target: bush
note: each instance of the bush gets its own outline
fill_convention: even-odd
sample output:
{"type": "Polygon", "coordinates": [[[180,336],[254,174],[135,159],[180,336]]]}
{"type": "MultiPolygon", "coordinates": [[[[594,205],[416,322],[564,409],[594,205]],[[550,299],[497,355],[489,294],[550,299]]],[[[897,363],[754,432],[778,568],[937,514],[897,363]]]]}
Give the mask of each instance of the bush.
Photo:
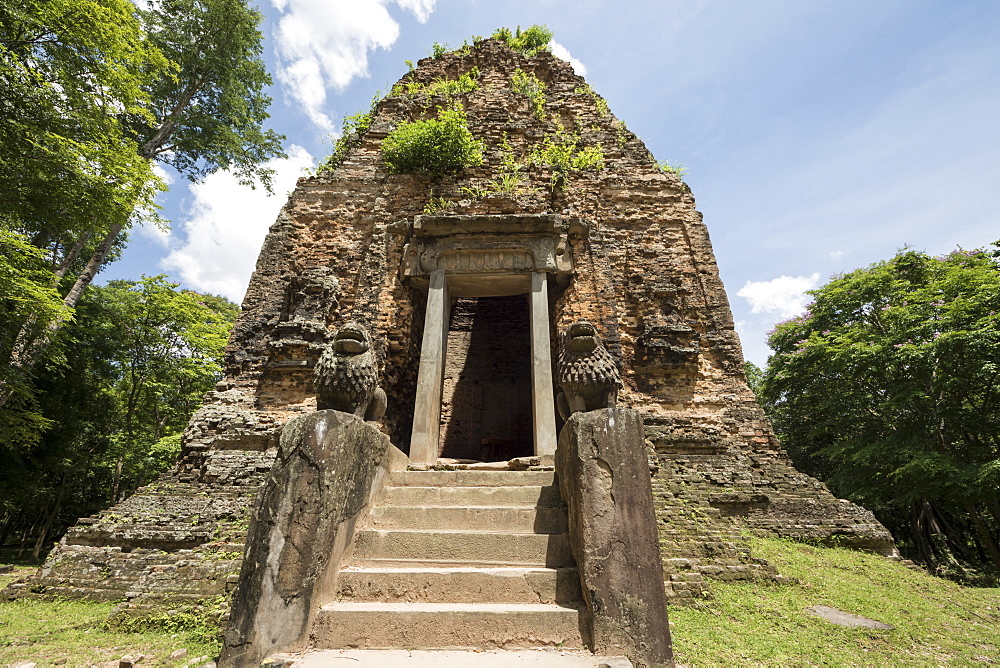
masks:
{"type": "Polygon", "coordinates": [[[547,49],[554,33],[544,25],[533,25],[522,32],[519,25],[514,33],[509,28],[498,28],[491,36],[506,43],[512,50],[517,51],[528,57],[534,56],[538,51],[547,49]]]}
{"type": "Polygon", "coordinates": [[[511,78],[511,86],[514,91],[524,95],[528,98],[534,114],[540,121],[545,119],[544,105],[546,100],[545,93],[545,84],[534,75],[517,68],[511,78]]]}
{"type": "Polygon", "coordinates": [[[482,164],[483,158],[483,148],[481,143],[474,140],[468,126],[465,114],[461,107],[439,110],[437,118],[403,123],[400,127],[388,134],[382,144],[383,159],[391,173],[418,173],[432,175],[439,175],[482,164]]]}

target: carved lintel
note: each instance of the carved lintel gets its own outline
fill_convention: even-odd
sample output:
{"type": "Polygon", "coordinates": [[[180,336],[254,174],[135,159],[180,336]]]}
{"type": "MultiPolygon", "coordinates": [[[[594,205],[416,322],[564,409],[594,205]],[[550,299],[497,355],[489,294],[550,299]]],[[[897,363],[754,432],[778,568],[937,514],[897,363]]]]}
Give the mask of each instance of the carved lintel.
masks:
{"type": "Polygon", "coordinates": [[[542,271],[552,274],[570,274],[573,270],[572,253],[559,216],[547,214],[541,215],[440,216],[417,216],[413,226],[413,236],[405,247],[401,267],[403,276],[408,278],[426,276],[438,269],[444,269],[450,274],[472,274],[527,273],[542,271]]]}

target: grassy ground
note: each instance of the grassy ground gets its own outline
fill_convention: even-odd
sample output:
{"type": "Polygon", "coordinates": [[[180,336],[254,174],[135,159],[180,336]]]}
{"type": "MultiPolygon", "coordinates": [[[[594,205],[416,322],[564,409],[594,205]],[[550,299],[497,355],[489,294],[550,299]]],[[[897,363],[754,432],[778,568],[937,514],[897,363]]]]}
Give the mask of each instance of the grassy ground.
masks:
{"type": "MultiPolygon", "coordinates": [[[[876,556],[773,539],[753,539],[754,552],[777,566],[781,574],[799,579],[799,584],[781,585],[762,583],[712,583],[714,597],[697,608],[671,608],[670,615],[677,661],[689,666],[793,666],[1000,665],[1000,589],[978,589],[959,586],[876,556]],[[805,611],[813,605],[825,605],[892,625],[892,630],[840,627],[805,611]]],[[[33,660],[43,667],[65,657],[67,666],[101,665],[129,654],[144,654],[149,665],[184,666],[197,656],[217,656],[218,646],[211,623],[176,614],[161,620],[156,628],[135,632],[110,629],[105,622],[113,605],[73,601],[0,603],[0,666],[20,660],[33,660]],[[167,658],[173,650],[187,649],[186,657],[172,661],[167,658]]],[[[14,577],[0,575],[0,589],[14,577]]]]}
{"type": "Polygon", "coordinates": [[[1000,589],[980,589],[963,587],[877,556],[840,549],[823,548],[775,539],[754,539],[753,552],[776,565],[782,575],[798,578],[800,584],[782,585],[755,583],[713,583],[714,598],[697,608],[671,609],[670,616],[677,662],[692,666],[747,665],[792,666],[1000,665],[1000,589]],[[894,626],[891,630],[840,627],[805,611],[813,605],[825,605],[894,626]]]}
{"type": "MultiPolygon", "coordinates": [[[[59,601],[30,601],[0,602],[0,667],[19,661],[32,661],[41,666],[53,666],[57,660],[68,666],[100,666],[105,663],[117,668],[119,659],[127,655],[145,655],[143,663],[153,666],[184,666],[200,657],[216,657],[220,647],[214,636],[218,630],[193,616],[182,613],[163,618],[152,628],[130,631],[110,627],[106,622],[114,604],[63,600],[59,601]],[[170,654],[179,649],[186,649],[186,656],[174,660],[169,659],[170,654]]],[[[0,590],[16,578],[31,572],[32,568],[19,568],[14,575],[0,575],[0,590]]],[[[206,660],[191,665],[205,664],[206,660]]]]}

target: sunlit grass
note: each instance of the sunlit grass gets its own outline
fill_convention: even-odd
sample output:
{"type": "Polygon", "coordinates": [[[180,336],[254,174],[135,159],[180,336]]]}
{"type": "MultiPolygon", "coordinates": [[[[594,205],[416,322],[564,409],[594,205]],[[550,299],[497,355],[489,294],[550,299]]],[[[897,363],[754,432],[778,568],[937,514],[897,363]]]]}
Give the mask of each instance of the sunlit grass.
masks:
{"type": "Polygon", "coordinates": [[[714,598],[695,608],[670,608],[675,652],[679,663],[695,666],[736,665],[806,666],[973,665],[1000,663],[1000,589],[969,588],[925,574],[881,557],[843,549],[817,547],[778,539],[753,539],[753,552],[777,566],[780,574],[800,579],[798,584],[738,583],[712,583],[714,598]],[[805,611],[813,605],[825,605],[892,625],[892,630],[840,627],[805,611]]]}
{"type": "MultiPolygon", "coordinates": [[[[0,601],[0,667],[19,661],[31,661],[43,665],[52,665],[56,660],[65,659],[66,666],[86,666],[116,661],[126,655],[145,655],[144,664],[164,666],[182,666],[200,656],[215,657],[218,653],[219,645],[206,637],[205,629],[174,631],[162,629],[149,629],[138,632],[125,632],[110,628],[106,621],[115,604],[68,600],[43,601],[21,600],[12,602],[0,601]],[[168,656],[178,648],[187,650],[186,656],[171,661],[168,656]]],[[[0,589],[18,577],[29,574],[33,568],[19,568],[15,575],[0,575],[0,589]]]]}
{"type": "MultiPolygon", "coordinates": [[[[780,574],[798,579],[798,583],[780,585],[766,582],[712,583],[713,598],[694,608],[671,608],[670,615],[677,662],[690,666],[818,666],[977,665],[1000,664],[1000,590],[963,587],[880,557],[844,549],[824,548],[776,539],[752,539],[754,553],[777,566],[780,574]],[[839,627],[806,611],[806,607],[825,605],[892,625],[892,630],[839,627]]],[[[114,661],[125,655],[144,654],[149,665],[182,666],[199,656],[217,657],[219,644],[206,640],[206,628],[177,631],[158,629],[130,632],[109,629],[106,621],[113,604],[65,601],[0,602],[0,665],[28,659],[45,666],[65,657],[67,666],[84,666],[114,661]],[[169,653],[186,648],[187,656],[170,662],[169,653]]],[[[18,575],[0,577],[1,588],[18,575]]]]}

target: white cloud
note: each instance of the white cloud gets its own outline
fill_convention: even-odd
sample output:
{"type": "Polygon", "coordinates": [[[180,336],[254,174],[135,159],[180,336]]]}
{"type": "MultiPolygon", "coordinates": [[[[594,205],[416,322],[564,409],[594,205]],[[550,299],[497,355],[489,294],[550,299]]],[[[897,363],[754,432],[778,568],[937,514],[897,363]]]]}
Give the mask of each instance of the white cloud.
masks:
{"type": "Polygon", "coordinates": [[[399,6],[412,12],[420,23],[425,23],[433,10],[436,0],[394,0],[399,6]]]}
{"type": "Polygon", "coordinates": [[[804,292],[818,286],[819,280],[819,274],[815,273],[810,276],[781,276],[768,281],[748,281],[736,294],[747,300],[751,307],[751,313],[767,313],[775,315],[783,319],[789,318],[803,312],[810,298],[804,292]]]}
{"type": "Polygon", "coordinates": [[[208,176],[203,181],[189,186],[195,200],[189,209],[189,217],[183,224],[187,239],[160,263],[165,270],[175,270],[186,285],[196,290],[220,294],[238,303],[242,300],[264,238],[303,169],[312,166],[314,159],[305,148],[294,145],[288,150],[289,158],[269,161],[268,167],[275,170],[274,195],[261,188],[254,189],[241,185],[233,174],[219,171],[208,176]]]}
{"type": "MultiPolygon", "coordinates": [[[[399,25],[388,12],[386,0],[270,0],[282,14],[275,29],[279,80],[293,99],[300,104],[310,120],[324,132],[335,131],[334,123],[325,110],[327,87],[342,92],[355,77],[368,76],[368,53],[378,48],[389,49],[399,36],[399,25]]],[[[413,13],[420,22],[426,22],[437,0],[394,0],[396,4],[413,13]]]]}
{"type": "Polygon", "coordinates": [[[549,47],[553,55],[570,63],[577,75],[582,76],[587,76],[587,69],[583,63],[578,59],[574,58],[565,46],[553,40],[550,42],[549,47]]]}
{"type": "Polygon", "coordinates": [[[836,261],[838,261],[842,259],[844,255],[844,251],[840,250],[833,250],[828,253],[830,258],[836,261]]]}

